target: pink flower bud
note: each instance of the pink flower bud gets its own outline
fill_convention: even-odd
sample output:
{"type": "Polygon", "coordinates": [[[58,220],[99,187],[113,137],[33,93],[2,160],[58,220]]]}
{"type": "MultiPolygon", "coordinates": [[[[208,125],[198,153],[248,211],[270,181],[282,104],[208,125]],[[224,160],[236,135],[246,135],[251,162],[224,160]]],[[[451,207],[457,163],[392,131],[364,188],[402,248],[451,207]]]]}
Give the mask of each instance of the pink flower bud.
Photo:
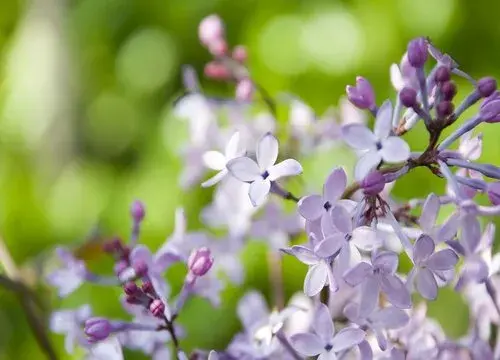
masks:
{"type": "Polygon", "coordinates": [[[131,296],[140,293],[140,291],[137,285],[133,282],[129,281],[123,287],[125,294],[131,296]]]}
{"type": "Polygon", "coordinates": [[[213,264],[214,259],[211,257],[211,253],[209,249],[205,247],[201,247],[203,248],[196,249],[192,251],[188,259],[188,267],[191,273],[196,276],[203,276],[209,271],[213,264]]]}
{"type": "Polygon", "coordinates": [[[243,63],[247,61],[248,57],[247,48],[241,45],[239,45],[235,47],[232,52],[232,58],[237,61],[241,63],[243,63]]]}
{"type": "Polygon", "coordinates": [[[347,86],[346,91],[348,99],[353,105],[361,109],[375,109],[375,95],[372,87],[368,80],[360,76],[356,77],[356,86],[347,86]]]}
{"type": "Polygon", "coordinates": [[[144,219],[145,215],[145,208],[144,204],[140,201],[134,201],[132,204],[130,209],[131,215],[135,222],[140,222],[144,219]]]}
{"type": "Polygon", "coordinates": [[[141,261],[137,261],[134,265],[133,263],[133,268],[137,277],[142,277],[147,275],[148,271],[148,266],[145,262],[141,261]]]}
{"type": "Polygon", "coordinates": [[[201,21],[199,25],[198,32],[199,38],[202,44],[208,46],[223,39],[224,35],[224,26],[221,19],[218,15],[213,14],[206,17],[201,21]]]}
{"type": "Polygon", "coordinates": [[[252,98],[255,89],[253,84],[251,80],[247,78],[243,78],[245,79],[240,80],[237,85],[236,88],[236,99],[242,101],[250,101],[252,98]]]}
{"type": "Polygon", "coordinates": [[[154,299],[149,306],[149,309],[152,314],[156,317],[162,318],[164,314],[165,308],[165,304],[159,299],[154,299]]]}
{"type": "Polygon", "coordinates": [[[226,41],[224,39],[220,39],[211,43],[208,45],[208,49],[211,54],[216,57],[221,57],[227,54],[228,50],[228,46],[226,41]]]}
{"type": "Polygon", "coordinates": [[[88,338],[89,342],[94,343],[106,339],[110,335],[113,330],[113,326],[107,319],[98,317],[94,317],[89,319],[85,322],[84,331],[88,338]]]}
{"type": "Polygon", "coordinates": [[[218,62],[213,61],[206,64],[204,69],[204,73],[206,77],[211,78],[217,80],[226,80],[230,78],[231,78],[231,74],[228,68],[223,64],[218,62]]]}

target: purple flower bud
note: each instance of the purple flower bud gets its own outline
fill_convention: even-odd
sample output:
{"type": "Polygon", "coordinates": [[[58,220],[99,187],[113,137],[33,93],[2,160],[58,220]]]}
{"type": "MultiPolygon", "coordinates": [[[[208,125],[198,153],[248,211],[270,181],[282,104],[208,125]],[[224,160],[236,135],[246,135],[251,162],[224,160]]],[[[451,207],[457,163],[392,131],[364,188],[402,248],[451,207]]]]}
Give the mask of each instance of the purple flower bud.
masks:
{"type": "Polygon", "coordinates": [[[457,92],[456,84],[452,81],[447,81],[443,83],[442,83],[440,88],[443,98],[443,100],[450,101],[453,99],[457,92]]]}
{"type": "Polygon", "coordinates": [[[131,215],[135,222],[140,222],[144,219],[145,215],[145,208],[144,204],[140,201],[134,201],[132,204],[130,209],[131,215]]]}
{"type": "Polygon", "coordinates": [[[405,87],[400,91],[399,95],[402,105],[409,108],[413,108],[416,105],[417,101],[417,92],[413,88],[405,87]]]}
{"type": "Polygon", "coordinates": [[[127,269],[129,268],[128,262],[124,260],[119,260],[114,266],[114,273],[118,276],[122,273],[127,269]]]}
{"type": "Polygon", "coordinates": [[[85,322],[84,331],[88,338],[89,342],[94,343],[106,339],[111,333],[113,329],[112,324],[107,319],[98,317],[94,317],[89,319],[85,322]]]}
{"type": "Polygon", "coordinates": [[[483,102],[480,106],[480,111],[479,111],[481,119],[489,123],[493,123],[500,122],[500,93],[497,91],[491,95],[483,101],[483,102]]]}
{"type": "Polygon", "coordinates": [[[137,305],[147,305],[142,297],[130,296],[126,296],[125,300],[128,304],[137,305]]]}
{"type": "Polygon", "coordinates": [[[191,273],[196,276],[203,276],[209,271],[213,264],[214,260],[209,249],[205,247],[201,247],[203,248],[196,249],[192,251],[188,259],[188,267],[191,273]]]}
{"type": "Polygon", "coordinates": [[[156,292],[151,281],[147,280],[142,283],[141,288],[144,293],[156,296],[156,292]]]}
{"type": "Polygon", "coordinates": [[[347,86],[346,89],[347,96],[350,102],[357,107],[361,109],[373,109],[376,107],[375,102],[375,95],[372,87],[368,80],[360,76],[356,77],[356,86],[347,86]]]}
{"type": "Polygon", "coordinates": [[[165,306],[165,305],[162,300],[158,299],[154,299],[149,306],[149,309],[152,314],[156,317],[162,318],[164,316],[165,306]]]}
{"type": "Polygon", "coordinates": [[[236,88],[236,99],[242,101],[251,101],[254,93],[255,88],[253,82],[248,78],[244,78],[237,83],[236,88]]]}
{"type": "Polygon", "coordinates": [[[454,109],[454,106],[452,102],[448,101],[442,101],[437,105],[436,110],[438,118],[445,118],[453,113],[454,109]]]}
{"type": "Polygon", "coordinates": [[[148,271],[148,266],[145,262],[141,261],[137,261],[133,266],[133,268],[137,277],[143,277],[147,275],[148,271]]]}
{"type": "Polygon", "coordinates": [[[441,66],[436,70],[435,75],[435,79],[436,83],[444,83],[449,81],[451,77],[451,73],[449,68],[445,66],[441,66]]]}
{"type": "Polygon", "coordinates": [[[427,60],[428,54],[428,43],[424,38],[420,37],[410,41],[408,45],[407,50],[408,60],[411,65],[416,68],[422,68],[427,60]]]}
{"type": "Polygon", "coordinates": [[[128,295],[132,296],[133,295],[137,295],[140,291],[138,287],[134,282],[130,281],[123,286],[123,287],[125,294],[128,295]]]}
{"type": "Polygon", "coordinates": [[[488,197],[491,203],[496,206],[496,205],[500,205],[500,182],[490,182],[492,183],[488,183],[487,192],[488,197]]]}
{"type": "Polygon", "coordinates": [[[363,189],[365,194],[372,196],[379,194],[384,188],[385,184],[385,179],[382,173],[378,171],[373,171],[366,176],[362,181],[360,185],[363,189]]]}
{"type": "Polygon", "coordinates": [[[116,237],[109,241],[106,241],[102,246],[104,252],[111,253],[120,252],[123,248],[123,243],[122,245],[121,239],[116,237]]]}
{"type": "Polygon", "coordinates": [[[492,95],[495,91],[497,87],[497,84],[495,79],[491,77],[485,77],[480,79],[479,79],[477,83],[477,89],[480,95],[484,98],[486,98],[492,95]]]}

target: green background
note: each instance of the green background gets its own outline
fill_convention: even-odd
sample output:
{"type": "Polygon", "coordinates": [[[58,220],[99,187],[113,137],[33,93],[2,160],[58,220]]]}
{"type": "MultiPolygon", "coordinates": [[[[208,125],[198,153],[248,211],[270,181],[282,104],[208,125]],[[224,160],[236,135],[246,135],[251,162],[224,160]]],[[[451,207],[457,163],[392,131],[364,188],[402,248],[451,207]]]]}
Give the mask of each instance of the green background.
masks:
{"type": "MultiPolygon", "coordinates": [[[[499,74],[500,34],[497,18],[500,5],[492,1],[445,0],[316,1],[278,0],[38,0],[34,1],[0,0],[0,232],[15,260],[46,301],[54,307],[68,307],[90,301],[96,314],[120,317],[124,314],[117,305],[119,290],[85,286],[63,301],[37,282],[38,268],[54,265],[50,252],[56,244],[79,245],[98,222],[103,234],[127,237],[130,226],[128,206],[136,197],[146,202],[147,214],[141,240],[156,249],[172,230],[174,209],[181,204],[186,208],[191,229],[201,228],[198,212],[210,199],[210,191],[196,188],[186,193],[177,185],[181,162],[176,153],[179,143],[176,138],[178,122],[171,117],[171,101],[181,93],[180,68],[182,64],[193,64],[200,72],[210,57],[197,41],[197,23],[208,14],[219,13],[226,23],[229,43],[249,46],[251,75],[273,95],[285,91],[297,94],[320,113],[331,105],[336,105],[347,84],[353,83],[356,75],[366,76],[376,88],[378,102],[392,94],[389,81],[389,65],[394,62],[398,63],[409,39],[415,36],[430,36],[436,45],[453,56],[464,70],[476,78],[499,74]]],[[[225,294],[224,307],[214,312],[204,300],[191,301],[180,320],[189,332],[184,347],[221,348],[240,326],[234,315],[234,306],[243,289],[230,289],[225,294]]],[[[0,288],[0,359],[42,359],[14,295],[0,288]]],[[[456,336],[464,333],[468,313],[452,291],[441,290],[439,302],[433,305],[432,314],[439,317],[450,334],[456,336]]],[[[423,170],[414,172],[396,185],[395,194],[402,198],[422,197],[431,191],[442,192],[445,184],[423,170]]],[[[341,152],[305,160],[304,180],[319,186],[330,168],[337,164],[352,166],[353,157],[341,152]]],[[[261,244],[251,244],[242,258],[248,268],[246,287],[268,290],[266,266],[262,260],[265,249],[261,244]]],[[[497,127],[490,124],[484,134],[485,146],[481,162],[497,163],[500,146],[497,127]]],[[[301,287],[305,268],[292,259],[285,259],[286,288],[288,296],[301,287]]],[[[424,130],[419,127],[405,137],[415,150],[424,149],[426,138],[424,130]]],[[[90,266],[104,270],[111,266],[111,261],[89,252],[90,266]]],[[[231,94],[229,86],[202,81],[208,92],[231,94]]],[[[168,275],[178,284],[184,270],[178,267],[168,275]]],[[[62,337],[54,335],[53,339],[63,358],[62,337]]],[[[461,82],[460,99],[472,89],[461,82]]],[[[287,120],[286,109],[280,109],[280,120],[287,120]]]]}

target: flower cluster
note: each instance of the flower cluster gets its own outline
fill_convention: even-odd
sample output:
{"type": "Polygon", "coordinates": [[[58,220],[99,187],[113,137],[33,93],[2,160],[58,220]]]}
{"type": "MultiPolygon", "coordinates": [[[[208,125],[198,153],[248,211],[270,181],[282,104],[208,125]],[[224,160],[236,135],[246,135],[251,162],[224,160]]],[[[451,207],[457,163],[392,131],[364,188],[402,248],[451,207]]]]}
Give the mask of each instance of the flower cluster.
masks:
{"type": "Polygon", "coordinates": [[[57,250],[63,265],[47,278],[58,290],[60,296],[67,296],[85,282],[124,288],[122,305],[134,318],[128,322],[92,316],[88,304],[76,310],[61,310],[52,315],[51,328],[66,335],[66,349],[71,352],[75,343],[87,349],[90,357],[105,353],[107,359],[122,358],[121,347],[140,350],[156,359],[189,358],[182,346],[182,336],[190,336],[175,322],[188,297],[195,295],[208,298],[215,307],[220,304],[220,293],[228,280],[241,285],[245,276],[238,257],[248,239],[258,239],[268,243],[270,274],[274,303],[270,310],[261,293],[252,290],[241,298],[236,312],[243,326],[224,350],[193,350],[189,359],[317,359],[321,360],[346,359],[500,359],[500,343],[494,330],[500,323],[500,309],[497,296],[500,277],[500,254],[492,255],[495,226],[486,220],[500,213],[500,167],[481,163],[482,135],[474,131],[479,125],[490,126],[500,120],[500,96],[493,78],[472,79],[449,55],[442,53],[426,38],[411,39],[399,65],[391,65],[390,78],[397,95],[391,100],[378,102],[369,80],[359,76],[338,110],[321,117],[296,97],[289,101],[290,115],[288,127],[279,129],[281,145],[276,137],[278,126],[275,102],[252,78],[246,66],[247,52],[239,45],[230,52],[221,18],[213,14],[200,22],[199,39],[214,58],[204,69],[207,77],[236,84],[236,98],[216,99],[200,90],[193,68],[185,68],[185,82],[189,92],[176,103],[176,116],[189,124],[189,139],[183,151],[185,168],[180,180],[183,186],[214,187],[212,202],[200,213],[206,232],[188,232],[183,211],[178,209],[174,234],[154,253],[138,242],[145,209],[139,201],[132,205],[133,232],[128,245],[117,239],[106,243],[103,249],[115,259],[114,277],[103,277],[88,271],[86,264],[63,249],[57,250]],[[352,172],[332,160],[332,169],[324,181],[322,192],[298,196],[285,189],[304,171],[299,160],[314,156],[330,146],[348,146],[359,157],[352,172]],[[426,316],[426,301],[436,300],[442,287],[452,287],[470,306],[469,334],[459,339],[448,338],[439,323],[426,316]],[[437,182],[446,181],[445,194],[429,194],[426,198],[399,201],[390,195],[394,183],[417,167],[427,168],[437,182]],[[281,256],[292,256],[308,267],[301,292],[284,301],[281,256]],[[181,292],[172,297],[164,273],[176,262],[185,262],[187,271],[181,292]],[[430,141],[412,150],[403,136],[422,120],[430,141]],[[452,77],[460,77],[473,88],[461,103],[456,101],[457,85],[452,77]],[[469,119],[462,120],[463,113],[479,102],[478,112],[469,119]],[[490,205],[481,205],[475,200],[482,193],[486,194],[490,205]],[[256,114],[252,104],[262,102],[267,110],[256,114]],[[373,130],[366,125],[369,115],[374,117],[373,130]],[[443,131],[452,125],[455,129],[443,139],[443,131]],[[441,221],[444,205],[452,211],[441,221]],[[286,211],[285,202],[294,206],[292,212],[286,211]],[[205,180],[206,171],[216,171],[205,180]]]}

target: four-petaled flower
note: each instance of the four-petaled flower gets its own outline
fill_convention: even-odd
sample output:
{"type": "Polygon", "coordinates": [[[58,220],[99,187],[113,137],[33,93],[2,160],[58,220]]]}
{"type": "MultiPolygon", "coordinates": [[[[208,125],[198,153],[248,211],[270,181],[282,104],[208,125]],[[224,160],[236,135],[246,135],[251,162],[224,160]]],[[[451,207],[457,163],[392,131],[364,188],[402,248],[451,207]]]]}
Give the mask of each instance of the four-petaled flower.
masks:
{"type": "Polygon", "coordinates": [[[296,351],[305,356],[318,356],[317,360],[333,360],[337,359],[336,353],[349,349],[361,343],[365,337],[365,333],[362,329],[348,327],[340,330],[336,335],[331,315],[328,308],[324,304],[320,304],[316,310],[312,325],[315,333],[299,333],[292,336],[290,340],[293,347],[296,351]]]}
{"type": "Polygon", "coordinates": [[[391,136],[392,126],[392,113],[393,111],[391,102],[388,100],[382,104],[378,111],[373,132],[363,125],[359,124],[351,124],[347,125],[342,128],[343,137],[346,143],[353,148],[364,152],[358,161],[355,168],[355,179],[361,180],[382,161],[389,163],[398,163],[407,160],[410,156],[410,149],[407,143],[399,137],[395,136],[391,136]]]}
{"type": "Polygon", "coordinates": [[[278,155],[279,145],[277,139],[270,133],[266,133],[258,142],[256,150],[256,156],[257,162],[245,156],[236,158],[231,160],[227,163],[227,168],[232,175],[241,181],[246,182],[250,182],[249,195],[251,201],[254,206],[261,205],[264,201],[271,188],[271,182],[283,177],[292,176],[302,173],[302,167],[299,162],[293,159],[287,159],[275,165],[278,155]]]}
{"type": "Polygon", "coordinates": [[[415,241],[413,252],[413,258],[415,265],[409,275],[409,281],[412,285],[414,281],[417,290],[423,297],[430,300],[434,300],[437,296],[438,286],[435,276],[445,280],[443,272],[452,270],[458,261],[458,257],[454,251],[450,249],[446,249],[435,252],[435,245],[433,240],[427,235],[422,235],[415,241]]]}

